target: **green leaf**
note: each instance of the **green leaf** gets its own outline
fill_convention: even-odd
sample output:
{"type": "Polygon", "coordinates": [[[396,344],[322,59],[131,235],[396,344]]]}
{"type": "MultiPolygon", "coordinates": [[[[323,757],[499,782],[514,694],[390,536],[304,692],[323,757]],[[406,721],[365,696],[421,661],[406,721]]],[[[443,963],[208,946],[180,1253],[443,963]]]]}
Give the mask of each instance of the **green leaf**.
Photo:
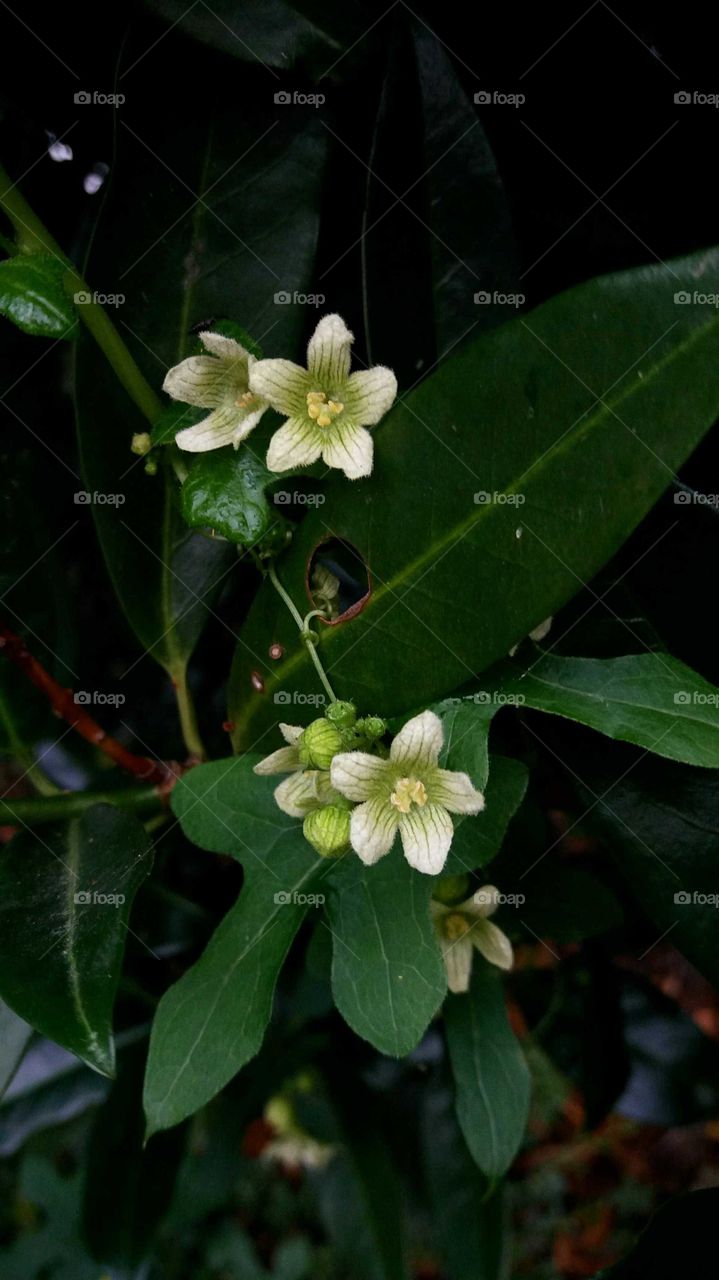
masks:
{"type": "Polygon", "coordinates": [[[114,1072],[112,1013],[134,894],[151,867],[151,853],[145,832],[135,818],[107,805],[96,805],[62,828],[44,828],[42,835],[29,831],[20,833],[9,843],[0,862],[0,996],[31,1026],[74,1053],[101,1074],[110,1075],[114,1072]]]}
{"type": "Polygon", "coordinates": [[[459,1123],[473,1158],[484,1174],[493,1181],[501,1177],[510,1166],[521,1144],[528,1115],[530,1091],[530,1075],[524,1056],[508,1021],[501,977],[497,971],[475,956],[470,992],[465,995],[449,996],[445,1006],[445,1022],[450,1056],[456,1087],[456,1104],[459,1123]]]}
{"type": "Polygon", "coordinates": [[[483,790],[486,785],[489,772],[488,739],[491,722],[496,708],[457,698],[450,698],[432,707],[443,723],[444,743],[440,762],[443,767],[468,774],[477,789],[483,790]]]}
{"type": "Polygon", "coordinates": [[[408,1054],[420,1040],[446,993],[446,977],[429,912],[429,898],[435,879],[422,875],[410,867],[397,844],[390,854],[374,866],[366,868],[353,853],[337,864],[329,889],[327,912],[333,939],[332,986],[337,1007],[353,1030],[383,1053],[399,1057],[408,1054]]]}
{"type": "Polygon", "coordinates": [[[493,754],[488,782],[485,791],[485,808],[478,816],[465,818],[459,821],[455,818],[455,834],[445,868],[445,874],[454,875],[485,866],[499,853],[509,824],[524,798],[528,781],[528,771],[521,762],[493,754]]]}
{"type": "MultiPolygon", "coordinates": [[[[118,137],[116,182],[107,195],[86,273],[94,281],[111,281],[122,301],[113,317],[143,374],[158,392],[168,368],[186,356],[194,341],[189,329],[218,315],[235,317],[252,333],[270,332],[275,354],[293,355],[307,319],[302,305],[278,305],[274,299],[280,291],[307,293],[311,287],[327,135],[315,118],[308,123],[303,112],[287,111],[268,129],[264,102],[249,110],[238,101],[213,119],[211,105],[199,107],[196,95],[187,95],[170,116],[157,113],[149,120],[141,97],[134,109],[129,99],[118,137]],[[142,208],[144,217],[128,220],[127,207],[142,208]],[[252,200],[237,195],[252,189],[252,200]]],[[[155,426],[155,442],[169,440],[179,425],[187,426],[197,419],[195,409],[175,406],[149,425],[116,380],[103,355],[88,340],[78,344],[75,381],[77,420],[85,488],[90,494],[119,495],[119,502],[93,501],[92,512],[114,589],[139,640],[175,679],[182,676],[223,579],[237,557],[223,542],[188,533],[182,517],[178,483],[169,465],[157,476],[146,475],[143,462],[130,452],[132,434],[155,426]]],[[[169,42],[155,53],[157,75],[178,76],[176,45],[169,42]]]]}
{"type": "Polygon", "coordinates": [[[12,1011],[4,1002],[0,1001],[0,1099],[2,1098],[16,1071],[28,1046],[33,1033],[32,1027],[12,1011]]]}
{"type": "MultiPolygon", "coordinates": [[[[719,411],[719,316],[708,306],[674,306],[674,292],[718,275],[718,250],[673,263],[631,271],[583,284],[455,351],[390,412],[374,433],[377,464],[370,480],[356,482],[350,504],[342,475],[326,485],[326,503],[304,521],[279,572],[284,586],[296,602],[304,600],[307,565],[318,543],[331,534],[348,542],[369,569],[373,588],[365,606],[343,621],[321,628],[319,651],[337,692],[387,716],[433,701],[488,667],[568,599],[610,558],[657,499],[719,411]],[[476,600],[482,603],[481,625],[477,625],[476,600]]],[[[268,586],[253,603],[234,662],[229,713],[248,743],[278,716],[271,697],[276,689],[307,692],[316,687],[309,656],[268,586]],[[264,695],[250,685],[250,652],[260,652],[267,634],[285,646],[285,657],[267,673],[264,695]]]]}
{"type": "Polygon", "coordinates": [[[472,1160],[457,1122],[450,1088],[436,1088],[432,1082],[424,1089],[421,1124],[422,1158],[434,1229],[444,1257],[447,1273],[454,1280],[501,1280],[504,1276],[509,1244],[508,1219],[500,1189],[489,1197],[490,1185],[472,1160]]]}
{"type": "Polygon", "coordinates": [[[666,654],[653,652],[610,659],[571,658],[545,654],[532,664],[526,674],[502,683],[501,690],[518,694],[533,708],[581,722],[608,736],[644,747],[656,754],[685,763],[712,768],[719,768],[719,690],[678,660],[666,654]]]}
{"type": "Polygon", "coordinates": [[[162,998],[153,1024],[145,1086],[145,1107],[149,1133],[176,1125],[213,1097],[260,1048],[271,1013],[275,985],[287,951],[309,907],[318,905],[327,864],[316,857],[302,836],[301,824],[280,812],[273,799],[275,780],[255,777],[251,769],[259,756],[247,756],[199,767],[184,777],[173,791],[173,808],[189,838],[207,850],[232,854],[244,863],[245,880],[238,900],[225,917],[198,962],[162,998]]]}
{"type": "Polygon", "coordinates": [[[282,547],[288,539],[292,527],[265,494],[267,486],[278,479],[248,448],[241,446],[239,450],[221,449],[199,456],[192,466],[181,492],[183,517],[190,527],[211,529],[242,548],[254,548],[260,555],[265,549],[282,547]]]}
{"type": "Polygon", "coordinates": [[[685,1280],[712,1280],[716,1272],[716,1220],[719,1209],[719,1189],[709,1188],[673,1198],[658,1211],[630,1254],[616,1265],[598,1274],[597,1279],[610,1280],[676,1280],[679,1275],[685,1280]]]}
{"type": "Polygon", "coordinates": [[[36,336],[58,339],[76,337],[78,327],[74,305],[65,290],[63,280],[66,268],[54,255],[41,253],[29,255],[22,253],[0,262],[0,312],[26,333],[36,336]]]}

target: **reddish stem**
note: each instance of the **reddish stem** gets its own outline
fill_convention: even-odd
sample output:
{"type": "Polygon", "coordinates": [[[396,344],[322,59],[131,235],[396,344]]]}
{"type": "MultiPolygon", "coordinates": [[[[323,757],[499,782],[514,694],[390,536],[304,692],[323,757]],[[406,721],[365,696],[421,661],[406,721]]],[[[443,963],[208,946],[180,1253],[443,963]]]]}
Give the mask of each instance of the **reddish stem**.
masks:
{"type": "Polygon", "coordinates": [[[165,787],[177,777],[168,766],[135,754],[106,732],[88,713],[82,705],[75,702],[72,690],[61,686],[29,652],[23,640],[4,625],[0,623],[0,649],[21,670],[49,701],[54,712],[68,723],[87,741],[91,743],[117,764],[138,779],[165,787]]]}

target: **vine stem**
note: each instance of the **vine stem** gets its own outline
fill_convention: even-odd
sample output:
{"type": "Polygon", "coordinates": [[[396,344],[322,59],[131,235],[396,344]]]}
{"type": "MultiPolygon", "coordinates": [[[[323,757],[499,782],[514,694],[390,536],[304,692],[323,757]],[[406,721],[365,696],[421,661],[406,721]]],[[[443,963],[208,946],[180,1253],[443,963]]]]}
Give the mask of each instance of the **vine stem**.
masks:
{"type": "Polygon", "coordinates": [[[155,785],[142,787],[93,792],[73,792],[61,793],[51,797],[12,798],[4,797],[0,799],[0,823],[11,825],[25,825],[32,826],[48,822],[66,820],[80,815],[94,805],[101,803],[110,804],[121,809],[139,814],[162,813],[165,801],[155,785]]]}
{"type": "MultiPolygon", "coordinates": [[[[0,164],[0,206],[5,212],[13,227],[19,252],[29,254],[41,252],[52,254],[65,268],[63,283],[68,296],[74,299],[79,292],[85,296],[83,302],[77,306],[78,314],[110,364],[119,381],[151,426],[164,410],[161,401],[143,375],[118,331],[80,274],[44,225],[0,164]]],[[[185,745],[190,755],[204,760],[205,754],[200,737],[195,710],[184,672],[181,679],[174,670],[170,675],[176,692],[178,712],[185,745]]]]}
{"type": "Polygon", "coordinates": [[[290,596],[280,582],[273,563],[271,561],[268,567],[268,575],[272,584],[287,607],[298,627],[301,639],[307,648],[321,683],[332,703],[338,701],[322,665],[313,640],[307,628],[307,623],[315,616],[321,616],[323,611],[317,610],[311,611],[304,619],[296,608],[290,596]]]}

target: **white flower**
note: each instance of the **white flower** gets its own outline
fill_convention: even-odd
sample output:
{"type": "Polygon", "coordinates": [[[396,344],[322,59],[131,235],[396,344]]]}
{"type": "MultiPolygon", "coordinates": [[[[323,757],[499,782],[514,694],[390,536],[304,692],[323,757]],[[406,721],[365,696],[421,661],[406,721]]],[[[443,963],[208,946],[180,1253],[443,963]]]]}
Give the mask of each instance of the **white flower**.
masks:
{"type": "Polygon", "coordinates": [[[249,387],[249,374],[256,360],[238,341],[206,330],[198,336],[209,354],[189,357],[169,370],[162,387],[174,399],[195,406],[210,409],[210,414],[197,424],[178,432],[175,443],[185,451],[202,452],[232,444],[236,449],[256,425],[269,405],[249,387]]]}
{"type": "Polygon", "coordinates": [[[302,727],[280,724],[279,728],[287,745],[277,750],[254,766],[253,772],[260,776],[287,773],[291,775],[278,785],[274,792],[274,798],[279,808],[289,816],[302,819],[311,811],[331,803],[337,796],[330,784],[330,775],[327,770],[307,769],[301,758],[300,743],[305,731],[302,727]]]}
{"type": "Polygon", "coordinates": [[[258,360],[250,369],[250,389],[287,417],[287,421],[273,436],[267,453],[267,467],[278,472],[313,463],[321,457],[327,466],[341,469],[350,480],[371,474],[373,462],[373,441],[366,427],[378,423],[391,406],[396,396],[397,382],[392,371],[382,366],[350,374],[350,352],[353,336],[340,316],[332,314],[322,318],[307,346],[307,370],[285,359],[258,360]]]}
{"type": "Polygon", "coordinates": [[[290,1102],[280,1095],[269,1100],[264,1111],[264,1119],[272,1128],[274,1135],[261,1152],[261,1159],[275,1161],[287,1167],[294,1168],[320,1169],[325,1167],[335,1153],[335,1148],[314,1138],[299,1125],[290,1102]]]}
{"type": "Polygon", "coordinates": [[[350,838],[353,849],[368,866],[389,852],[398,829],[407,861],[419,871],[434,875],[441,872],[449,851],[454,831],[450,813],[478,814],[484,806],[484,797],[474,787],[467,774],[439,768],[438,761],[443,742],[442,723],[436,714],[428,710],[409,720],[392,742],[388,760],[359,751],[336,754],[330,765],[331,786],[352,801],[360,802],[351,815],[350,838]]]}
{"type": "Polygon", "coordinates": [[[474,947],[480,952],[488,962],[504,970],[512,968],[513,952],[511,944],[504,932],[486,918],[495,912],[498,901],[498,892],[492,885],[485,885],[471,898],[456,906],[449,906],[432,900],[430,906],[446,969],[449,989],[453,993],[466,992],[469,987],[474,947]]]}

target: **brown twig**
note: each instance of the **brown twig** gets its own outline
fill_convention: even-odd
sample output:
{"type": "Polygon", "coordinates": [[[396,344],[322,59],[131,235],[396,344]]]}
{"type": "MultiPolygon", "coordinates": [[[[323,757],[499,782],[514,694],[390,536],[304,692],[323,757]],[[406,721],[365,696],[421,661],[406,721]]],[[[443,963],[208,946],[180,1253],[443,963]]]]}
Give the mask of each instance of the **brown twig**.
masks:
{"type": "Polygon", "coordinates": [[[94,745],[115,763],[138,779],[164,787],[169,787],[176,779],[177,774],[169,766],[131,752],[102,728],[85,709],[83,705],[76,702],[72,690],[61,686],[29,652],[24,641],[4,625],[0,623],[0,649],[23,673],[48,700],[54,712],[68,723],[87,741],[94,745]]]}

